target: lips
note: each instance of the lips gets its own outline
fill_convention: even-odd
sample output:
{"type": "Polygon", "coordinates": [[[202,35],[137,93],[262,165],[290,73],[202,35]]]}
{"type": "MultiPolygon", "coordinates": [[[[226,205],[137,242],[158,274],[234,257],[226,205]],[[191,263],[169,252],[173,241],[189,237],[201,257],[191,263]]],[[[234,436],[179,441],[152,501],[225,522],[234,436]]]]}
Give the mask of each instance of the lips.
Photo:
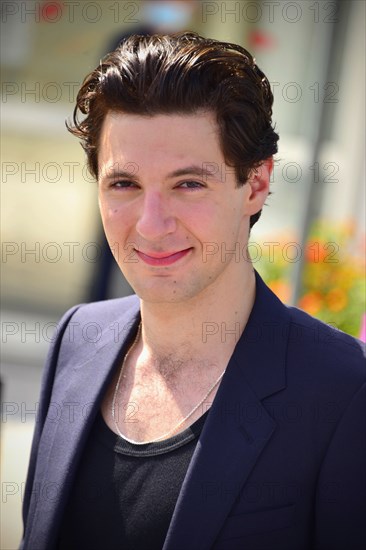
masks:
{"type": "Polygon", "coordinates": [[[149,265],[156,266],[167,266],[172,264],[189,254],[192,248],[188,248],[177,252],[164,252],[160,253],[156,252],[149,252],[149,254],[142,252],[138,250],[135,250],[138,257],[144,262],[149,265]]]}

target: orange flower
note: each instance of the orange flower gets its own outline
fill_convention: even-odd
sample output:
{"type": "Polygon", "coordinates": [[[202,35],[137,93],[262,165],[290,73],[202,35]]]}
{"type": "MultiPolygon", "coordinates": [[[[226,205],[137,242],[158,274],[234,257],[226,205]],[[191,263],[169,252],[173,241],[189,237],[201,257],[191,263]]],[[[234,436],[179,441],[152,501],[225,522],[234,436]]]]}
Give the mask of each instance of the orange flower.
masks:
{"type": "Polygon", "coordinates": [[[330,311],[336,312],[340,311],[345,308],[348,302],[347,294],[343,289],[339,288],[332,288],[327,294],[325,299],[328,307],[330,311]]]}
{"type": "Polygon", "coordinates": [[[299,301],[299,307],[307,312],[312,315],[314,315],[319,312],[322,307],[322,302],[323,302],[321,293],[317,291],[311,291],[304,295],[299,301]]]}
{"type": "Polygon", "coordinates": [[[332,250],[328,250],[328,243],[319,237],[317,240],[309,240],[306,245],[305,249],[305,253],[306,261],[310,263],[323,263],[329,255],[332,250]]]}
{"type": "Polygon", "coordinates": [[[285,303],[289,301],[290,297],[290,288],[289,284],[281,280],[275,280],[271,282],[270,282],[268,286],[269,286],[271,290],[275,293],[278,298],[285,303]]]}

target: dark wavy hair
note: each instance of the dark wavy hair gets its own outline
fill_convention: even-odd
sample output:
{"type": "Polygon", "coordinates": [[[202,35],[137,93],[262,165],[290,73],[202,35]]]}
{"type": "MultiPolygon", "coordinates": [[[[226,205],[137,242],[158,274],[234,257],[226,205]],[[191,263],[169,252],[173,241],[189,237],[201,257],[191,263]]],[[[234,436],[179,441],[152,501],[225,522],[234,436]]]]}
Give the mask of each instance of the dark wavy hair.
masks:
{"type": "MultiPolygon", "coordinates": [[[[99,65],[85,79],[78,93],[72,124],[67,124],[68,130],[80,139],[87,156],[88,167],[93,177],[98,178],[98,150],[101,128],[106,115],[110,111],[149,116],[160,114],[192,114],[202,110],[215,113],[219,131],[220,144],[226,164],[234,168],[238,186],[245,184],[251,171],[256,169],[262,162],[277,152],[277,142],[279,138],[272,125],[272,111],[273,97],[268,80],[248,51],[238,45],[205,38],[193,32],[182,32],[169,35],[133,35],[123,40],[115,50],[104,57],[99,65]]],[[[250,218],[250,228],[260,218],[261,210],[250,218]]]]}

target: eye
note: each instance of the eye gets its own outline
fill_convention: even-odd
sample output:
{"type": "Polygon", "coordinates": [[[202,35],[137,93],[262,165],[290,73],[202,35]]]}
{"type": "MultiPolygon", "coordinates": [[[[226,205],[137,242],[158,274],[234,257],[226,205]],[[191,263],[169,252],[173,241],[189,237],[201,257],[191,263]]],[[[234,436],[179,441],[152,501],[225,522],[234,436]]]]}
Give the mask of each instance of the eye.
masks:
{"type": "Polygon", "coordinates": [[[111,184],[111,187],[119,189],[119,188],[126,189],[130,189],[137,188],[136,182],[135,184],[134,182],[127,180],[120,180],[111,184]]]}
{"type": "Polygon", "coordinates": [[[190,180],[188,181],[183,182],[177,185],[179,187],[187,189],[198,189],[206,187],[201,183],[196,181],[190,180]]]}

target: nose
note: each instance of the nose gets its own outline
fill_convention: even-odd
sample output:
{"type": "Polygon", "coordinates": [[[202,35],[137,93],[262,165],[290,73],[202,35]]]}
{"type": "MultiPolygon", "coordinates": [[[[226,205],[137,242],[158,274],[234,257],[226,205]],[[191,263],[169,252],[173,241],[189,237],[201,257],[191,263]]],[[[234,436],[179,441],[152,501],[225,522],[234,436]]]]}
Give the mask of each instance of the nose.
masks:
{"type": "Polygon", "coordinates": [[[169,208],[167,198],[164,198],[160,192],[156,191],[145,193],[136,227],[137,232],[146,240],[151,241],[157,241],[176,230],[176,221],[169,208]]]}

